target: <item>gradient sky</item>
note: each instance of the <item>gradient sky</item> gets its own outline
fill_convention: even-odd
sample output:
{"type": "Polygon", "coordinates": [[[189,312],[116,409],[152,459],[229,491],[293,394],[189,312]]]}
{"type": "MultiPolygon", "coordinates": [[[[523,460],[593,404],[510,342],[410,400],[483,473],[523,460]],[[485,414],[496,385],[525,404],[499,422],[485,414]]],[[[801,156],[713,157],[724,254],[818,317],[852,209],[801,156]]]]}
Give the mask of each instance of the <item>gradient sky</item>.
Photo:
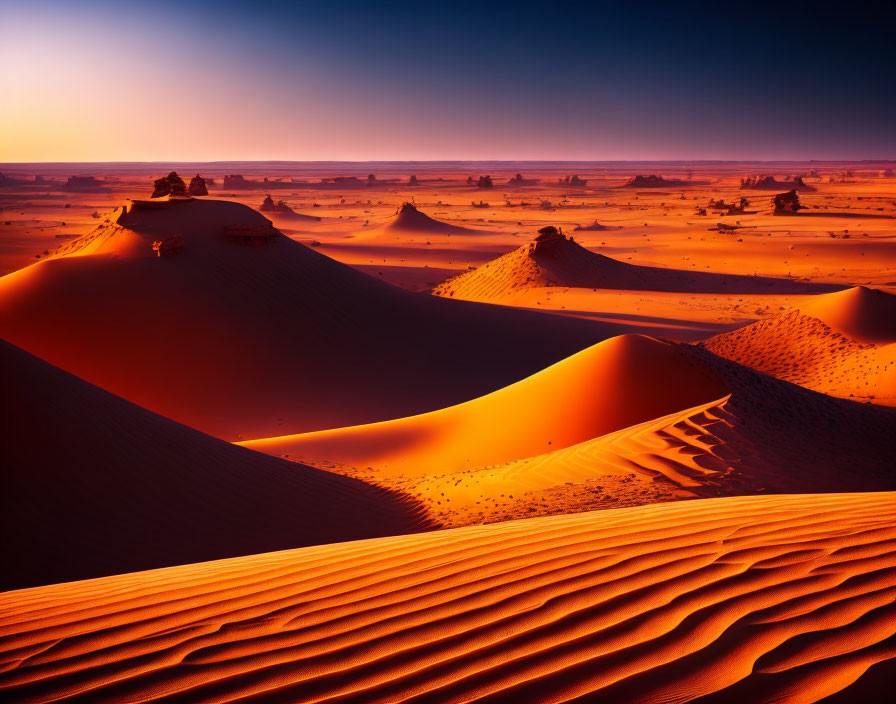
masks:
{"type": "Polygon", "coordinates": [[[43,0],[0,0],[0,162],[49,161],[551,159],[585,160],[656,159],[837,159],[896,158],[896,5],[850,3],[527,2],[265,2],[43,0]]]}

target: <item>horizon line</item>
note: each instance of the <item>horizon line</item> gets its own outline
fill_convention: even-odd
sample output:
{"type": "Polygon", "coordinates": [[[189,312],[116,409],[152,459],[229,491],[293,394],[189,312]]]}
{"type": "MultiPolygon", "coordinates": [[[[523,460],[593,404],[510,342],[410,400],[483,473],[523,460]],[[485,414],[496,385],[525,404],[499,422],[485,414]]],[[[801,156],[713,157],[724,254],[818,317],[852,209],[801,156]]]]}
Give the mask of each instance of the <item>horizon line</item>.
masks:
{"type": "Polygon", "coordinates": [[[748,159],[727,158],[723,159],[688,159],[684,158],[672,159],[492,159],[485,158],[455,159],[328,159],[306,160],[272,159],[160,160],[83,160],[61,161],[30,161],[0,162],[0,166],[10,167],[45,165],[94,164],[125,165],[198,164],[314,164],[474,164],[482,163],[499,164],[585,164],[733,164],[754,163],[761,164],[806,163],[896,163],[896,156],[875,158],[838,159],[800,158],[763,159],[752,158],[748,159]]]}

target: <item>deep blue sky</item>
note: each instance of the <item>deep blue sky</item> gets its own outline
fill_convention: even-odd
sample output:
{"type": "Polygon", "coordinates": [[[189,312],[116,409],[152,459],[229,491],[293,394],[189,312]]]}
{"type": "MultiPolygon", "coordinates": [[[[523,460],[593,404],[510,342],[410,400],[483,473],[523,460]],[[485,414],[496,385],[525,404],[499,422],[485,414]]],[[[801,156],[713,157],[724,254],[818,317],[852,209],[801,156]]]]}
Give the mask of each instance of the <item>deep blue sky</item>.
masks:
{"type": "Polygon", "coordinates": [[[459,159],[896,158],[896,8],[862,3],[587,3],[265,2],[81,2],[0,0],[0,79],[9,103],[0,109],[0,160],[129,159],[459,159]],[[159,130],[160,115],[190,126],[187,130],[159,130]]]}

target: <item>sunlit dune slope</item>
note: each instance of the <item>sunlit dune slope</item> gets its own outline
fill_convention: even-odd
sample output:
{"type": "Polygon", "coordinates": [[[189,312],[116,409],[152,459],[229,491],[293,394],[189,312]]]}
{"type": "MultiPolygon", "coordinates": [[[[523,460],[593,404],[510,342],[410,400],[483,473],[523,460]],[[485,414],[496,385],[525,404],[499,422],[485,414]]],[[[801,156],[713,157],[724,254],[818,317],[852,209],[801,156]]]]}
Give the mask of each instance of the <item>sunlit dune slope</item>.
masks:
{"type": "Polygon", "coordinates": [[[0,340],[2,424],[0,428],[0,558],[6,567],[0,571],[0,588],[8,589],[308,545],[409,532],[426,526],[412,502],[363,482],[249,451],[205,435],[154,414],[68,374],[0,340]]]}
{"type": "Polygon", "coordinates": [[[896,490],[896,410],[832,398],[771,377],[689,345],[675,345],[636,335],[605,341],[505,390],[444,411],[380,424],[250,442],[250,447],[346,473],[406,493],[426,506],[432,519],[441,525],[454,526],[695,497],[810,491],[896,490]]]}
{"type": "Polygon", "coordinates": [[[631,290],[671,291],[695,293],[761,294],[806,293],[840,290],[841,286],[826,284],[807,284],[785,279],[667,269],[629,264],[588,250],[570,238],[555,231],[543,232],[535,240],[486,264],[445,281],[434,289],[434,295],[471,300],[499,300],[526,289],[550,286],[631,290]]]}
{"type": "Polygon", "coordinates": [[[17,702],[350,702],[538,702],[675,703],[688,701],[737,703],[816,702],[841,692],[847,701],[880,704],[892,700],[887,678],[896,674],[896,495],[874,493],[723,498],[560,516],[296,550],[0,594],[0,687],[17,702]]]}
{"type": "Polygon", "coordinates": [[[403,240],[406,236],[421,235],[436,236],[438,242],[446,241],[451,235],[472,235],[483,234],[479,230],[446,223],[431,217],[419,210],[412,203],[406,202],[398,210],[393,218],[385,224],[367,230],[356,235],[355,239],[368,241],[370,240],[386,242],[396,240],[403,240]]]}
{"type": "Polygon", "coordinates": [[[858,287],[847,291],[819,296],[800,308],[709,339],[703,343],[706,348],[717,354],[768,374],[827,394],[892,406],[896,405],[896,314],[896,297],[882,292],[858,287]]]}
{"type": "Polygon", "coordinates": [[[801,312],[822,321],[833,329],[859,342],[881,344],[896,342],[896,295],[858,285],[845,291],[818,296],[800,307],[801,312]]]}
{"type": "Polygon", "coordinates": [[[121,224],[109,223],[63,246],[56,256],[0,278],[0,335],[57,366],[165,416],[225,439],[261,437],[383,420],[428,411],[465,401],[516,381],[617,332],[616,325],[445,300],[401,290],[352,269],[283,236],[260,213],[237,203],[196,199],[128,212],[121,224]]]}
{"type": "Polygon", "coordinates": [[[674,411],[719,398],[729,392],[722,379],[677,346],[640,335],[625,335],[597,344],[526,379],[478,399],[427,414],[369,425],[251,441],[246,446],[277,455],[323,458],[345,464],[377,467],[382,474],[429,475],[457,471],[531,456],[570,445],[674,411]]]}
{"type": "Polygon", "coordinates": [[[391,483],[425,502],[433,518],[443,525],[465,525],[529,515],[545,515],[607,507],[626,506],[685,498],[796,492],[824,492],[896,490],[896,474],[892,459],[896,454],[896,411],[832,398],[769,377],[697,350],[692,351],[723,378],[732,391],[728,396],[626,428],[562,449],[498,466],[484,467],[460,474],[391,483]]]}

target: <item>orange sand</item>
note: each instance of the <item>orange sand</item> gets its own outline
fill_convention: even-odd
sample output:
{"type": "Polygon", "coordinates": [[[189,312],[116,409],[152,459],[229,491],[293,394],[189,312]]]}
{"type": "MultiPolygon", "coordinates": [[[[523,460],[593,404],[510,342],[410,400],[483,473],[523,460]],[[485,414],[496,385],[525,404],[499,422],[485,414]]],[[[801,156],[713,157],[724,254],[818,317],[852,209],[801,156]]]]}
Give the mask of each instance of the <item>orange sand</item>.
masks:
{"type": "Polygon", "coordinates": [[[220,178],[233,164],[183,165],[217,180],[206,199],[140,202],[165,168],[145,164],[3,165],[13,180],[0,188],[0,330],[3,370],[0,485],[3,574],[0,597],[0,697],[17,702],[579,702],[660,703],[890,702],[896,670],[896,494],[896,381],[896,201],[887,163],[776,164],[776,175],[806,173],[800,213],[773,215],[772,193],[739,189],[755,165],[720,163],[637,168],[625,163],[575,165],[586,184],[564,182],[569,164],[492,164],[493,190],[470,187],[466,164],[388,164],[368,183],[369,164],[244,164],[250,187],[227,192],[220,178]],[[619,188],[637,173],[663,173],[663,188],[619,188]],[[103,180],[92,192],[65,190],[71,171],[103,180]],[[549,224],[576,238],[532,246],[533,235],[549,224]],[[708,201],[749,197],[746,213],[728,216],[708,201]],[[267,192],[287,207],[268,218],[255,210],[267,192]]]}
{"type": "Polygon", "coordinates": [[[723,380],[672,345],[645,337],[632,335],[614,338],[590,348],[513,385],[467,403],[415,417],[350,428],[250,441],[243,445],[275,455],[323,458],[345,464],[376,466],[381,474],[407,476],[448,473],[528,457],[564,447],[727,394],[723,380]]]}
{"type": "Polygon", "coordinates": [[[322,702],[485,701],[719,702],[816,702],[839,692],[849,701],[885,703],[891,692],[884,682],[894,674],[896,494],[884,493],[780,496],[716,499],[551,517],[288,551],[0,594],[0,687],[22,704],[56,701],[322,702]]]}
{"type": "Polygon", "coordinates": [[[715,353],[776,377],[831,395],[892,406],[896,405],[896,296],[879,291],[858,287],[847,291],[819,296],[791,312],[760,321],[735,331],[726,333],[706,341],[705,346],[715,353]]]}
{"type": "Polygon", "coordinates": [[[802,491],[882,490],[896,488],[891,459],[896,455],[896,410],[835,399],[769,377],[706,352],[703,348],[674,345],[643,337],[627,336],[603,342],[519,383],[468,403],[425,415],[370,425],[247,442],[248,447],[364,479],[368,482],[406,494],[425,506],[433,522],[453,526],[692,497],[802,491]]]}
{"type": "Polygon", "coordinates": [[[400,290],[334,261],[271,230],[268,244],[254,249],[226,239],[226,227],[269,228],[269,220],[241,204],[213,200],[172,202],[168,208],[130,211],[121,224],[103,224],[92,233],[64,245],[58,254],[0,279],[0,336],[84,379],[165,416],[225,439],[251,438],[370,422],[432,410],[486,393],[524,377],[626,327],[445,300],[400,290]],[[180,237],[183,251],[171,257],[158,257],[151,245],[180,237]]]}

